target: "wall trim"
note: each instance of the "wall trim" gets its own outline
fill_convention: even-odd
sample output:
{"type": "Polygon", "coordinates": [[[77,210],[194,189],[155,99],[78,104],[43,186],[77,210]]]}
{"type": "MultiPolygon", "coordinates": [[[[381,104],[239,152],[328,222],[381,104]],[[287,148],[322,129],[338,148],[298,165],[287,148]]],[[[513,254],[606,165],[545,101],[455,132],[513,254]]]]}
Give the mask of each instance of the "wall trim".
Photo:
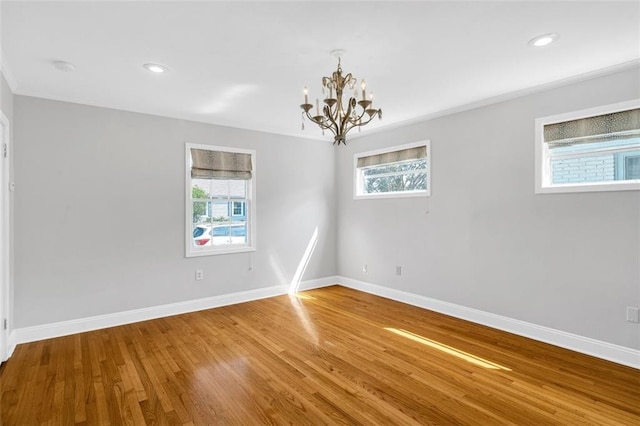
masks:
{"type": "MultiPolygon", "coordinates": [[[[334,285],[339,285],[444,314],[543,342],[631,367],[640,369],[640,351],[547,327],[487,312],[464,306],[341,276],[330,276],[322,278],[302,281],[298,290],[302,291],[334,285]]],[[[78,319],[15,329],[9,334],[8,355],[10,356],[18,344],[127,324],[262,299],[287,294],[290,285],[279,285],[269,287],[169,304],[78,319]]]]}
{"type": "MultiPolygon", "coordinates": [[[[106,328],[159,318],[225,306],[287,294],[290,285],[274,286],[210,297],[138,309],[52,323],[14,329],[9,336],[9,354],[13,353],[16,345],[20,344],[106,328]]],[[[306,290],[328,286],[336,284],[338,277],[332,276],[323,278],[301,281],[299,290],[306,290]]]]}
{"type": "Polygon", "coordinates": [[[11,290],[13,286],[11,279],[11,274],[12,266],[11,259],[12,255],[10,242],[12,237],[13,231],[11,227],[12,204],[11,189],[12,146],[12,131],[11,124],[9,120],[0,108],[0,132],[2,132],[1,140],[4,144],[7,151],[7,158],[1,158],[2,154],[0,154],[0,160],[3,164],[1,168],[0,183],[0,228],[0,304],[0,320],[7,321],[7,328],[0,331],[2,334],[0,341],[0,362],[6,361],[11,353],[9,336],[12,324],[12,312],[13,306],[11,298],[11,290]]]}
{"type": "Polygon", "coordinates": [[[350,135],[350,139],[354,140],[361,138],[395,129],[400,128],[467,111],[508,101],[566,86],[583,82],[597,78],[604,77],[618,73],[638,68],[640,67],[640,59],[635,59],[623,63],[617,64],[600,69],[572,76],[530,87],[479,100],[474,102],[463,104],[447,109],[440,110],[420,116],[386,125],[375,127],[350,135]]]}
{"type": "Polygon", "coordinates": [[[458,318],[543,342],[631,367],[640,369],[640,351],[547,327],[447,302],[423,296],[357,280],[339,276],[338,281],[342,286],[372,294],[458,318]]]}

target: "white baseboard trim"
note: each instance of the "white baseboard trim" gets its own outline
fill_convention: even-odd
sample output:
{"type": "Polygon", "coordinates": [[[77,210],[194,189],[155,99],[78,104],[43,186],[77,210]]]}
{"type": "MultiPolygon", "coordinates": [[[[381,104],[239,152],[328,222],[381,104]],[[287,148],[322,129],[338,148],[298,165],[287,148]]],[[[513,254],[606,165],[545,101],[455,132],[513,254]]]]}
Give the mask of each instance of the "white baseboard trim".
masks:
{"type": "MultiPolygon", "coordinates": [[[[230,305],[287,294],[290,290],[290,285],[281,285],[192,300],[151,307],[59,322],[19,328],[12,331],[9,338],[9,355],[13,352],[17,344],[30,342],[100,329],[181,314],[230,305]]],[[[334,276],[317,279],[302,281],[299,286],[298,290],[305,290],[337,284],[339,278],[334,276]]]]}
{"type": "Polygon", "coordinates": [[[333,285],[339,285],[341,277],[337,276],[331,276],[327,277],[322,278],[303,281],[299,285],[298,290],[308,290],[325,287],[333,285]]]}
{"type": "MultiPolygon", "coordinates": [[[[570,333],[435,299],[340,276],[331,276],[301,282],[297,290],[306,290],[338,284],[350,288],[477,323],[607,360],[640,369],[640,351],[625,347],[570,333]]],[[[241,292],[139,309],[72,320],[15,329],[8,336],[8,357],[12,354],[17,344],[24,343],[154,319],[282,295],[289,292],[291,285],[280,285],[241,292]]]]}
{"type": "Polygon", "coordinates": [[[336,281],[343,286],[408,304],[462,319],[547,343],[628,366],[640,369],[640,351],[586,337],[483,311],[398,290],[340,276],[336,281]]]}

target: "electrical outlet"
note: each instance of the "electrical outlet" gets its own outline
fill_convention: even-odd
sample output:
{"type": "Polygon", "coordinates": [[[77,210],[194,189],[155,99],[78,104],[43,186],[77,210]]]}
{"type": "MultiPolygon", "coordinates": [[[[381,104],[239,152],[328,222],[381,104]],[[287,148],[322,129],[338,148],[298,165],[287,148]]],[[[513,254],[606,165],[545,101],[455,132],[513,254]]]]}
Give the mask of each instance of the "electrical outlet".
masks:
{"type": "Polygon", "coordinates": [[[640,323],[640,309],[635,307],[627,307],[626,310],[626,319],[628,322],[639,323],[640,323]]]}
{"type": "Polygon", "coordinates": [[[195,280],[203,280],[204,276],[203,274],[203,270],[200,269],[195,271],[195,280]]]}
{"type": "Polygon", "coordinates": [[[396,275],[400,276],[401,274],[402,276],[402,266],[396,266],[396,275]]]}
{"type": "Polygon", "coordinates": [[[362,270],[363,273],[367,273],[368,272],[368,268],[367,264],[364,264],[362,270]]]}

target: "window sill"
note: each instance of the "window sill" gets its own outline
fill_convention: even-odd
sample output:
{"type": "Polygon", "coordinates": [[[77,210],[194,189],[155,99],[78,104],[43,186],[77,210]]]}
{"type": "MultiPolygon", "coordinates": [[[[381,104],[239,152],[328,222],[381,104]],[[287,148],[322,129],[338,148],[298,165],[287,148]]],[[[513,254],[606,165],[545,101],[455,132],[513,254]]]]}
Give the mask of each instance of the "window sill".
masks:
{"type": "Polygon", "coordinates": [[[237,253],[254,252],[256,251],[255,247],[251,246],[242,246],[240,247],[232,247],[216,248],[202,249],[200,250],[196,249],[192,249],[185,254],[186,258],[194,257],[209,256],[231,254],[237,253]]]}
{"type": "Polygon", "coordinates": [[[536,187],[535,194],[567,193],[598,192],[629,191],[627,190],[640,190],[640,180],[634,180],[630,181],[616,181],[597,183],[571,184],[559,184],[547,186],[540,186],[536,187]]]}
{"type": "Polygon", "coordinates": [[[431,196],[429,191],[412,191],[410,192],[405,192],[383,193],[359,194],[354,196],[354,200],[367,199],[376,199],[399,198],[406,198],[427,197],[431,196]]]}

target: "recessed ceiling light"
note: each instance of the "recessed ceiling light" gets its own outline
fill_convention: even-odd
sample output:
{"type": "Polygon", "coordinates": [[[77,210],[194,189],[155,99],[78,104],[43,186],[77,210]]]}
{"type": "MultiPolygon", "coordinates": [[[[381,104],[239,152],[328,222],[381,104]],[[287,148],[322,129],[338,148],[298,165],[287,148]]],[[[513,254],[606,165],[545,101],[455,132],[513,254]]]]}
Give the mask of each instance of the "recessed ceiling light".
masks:
{"type": "Polygon", "coordinates": [[[54,63],[53,63],[56,68],[57,69],[64,72],[71,72],[75,71],[75,66],[71,63],[63,61],[54,61],[54,63]]]}
{"type": "Polygon", "coordinates": [[[161,65],[156,64],[152,63],[147,63],[143,65],[145,69],[146,69],[151,72],[156,73],[163,73],[167,71],[167,68],[161,65]]]}
{"type": "Polygon", "coordinates": [[[548,33],[550,34],[546,34],[538,36],[530,40],[529,39],[528,45],[534,47],[540,47],[547,46],[558,38],[558,34],[554,33],[548,33]]]}

